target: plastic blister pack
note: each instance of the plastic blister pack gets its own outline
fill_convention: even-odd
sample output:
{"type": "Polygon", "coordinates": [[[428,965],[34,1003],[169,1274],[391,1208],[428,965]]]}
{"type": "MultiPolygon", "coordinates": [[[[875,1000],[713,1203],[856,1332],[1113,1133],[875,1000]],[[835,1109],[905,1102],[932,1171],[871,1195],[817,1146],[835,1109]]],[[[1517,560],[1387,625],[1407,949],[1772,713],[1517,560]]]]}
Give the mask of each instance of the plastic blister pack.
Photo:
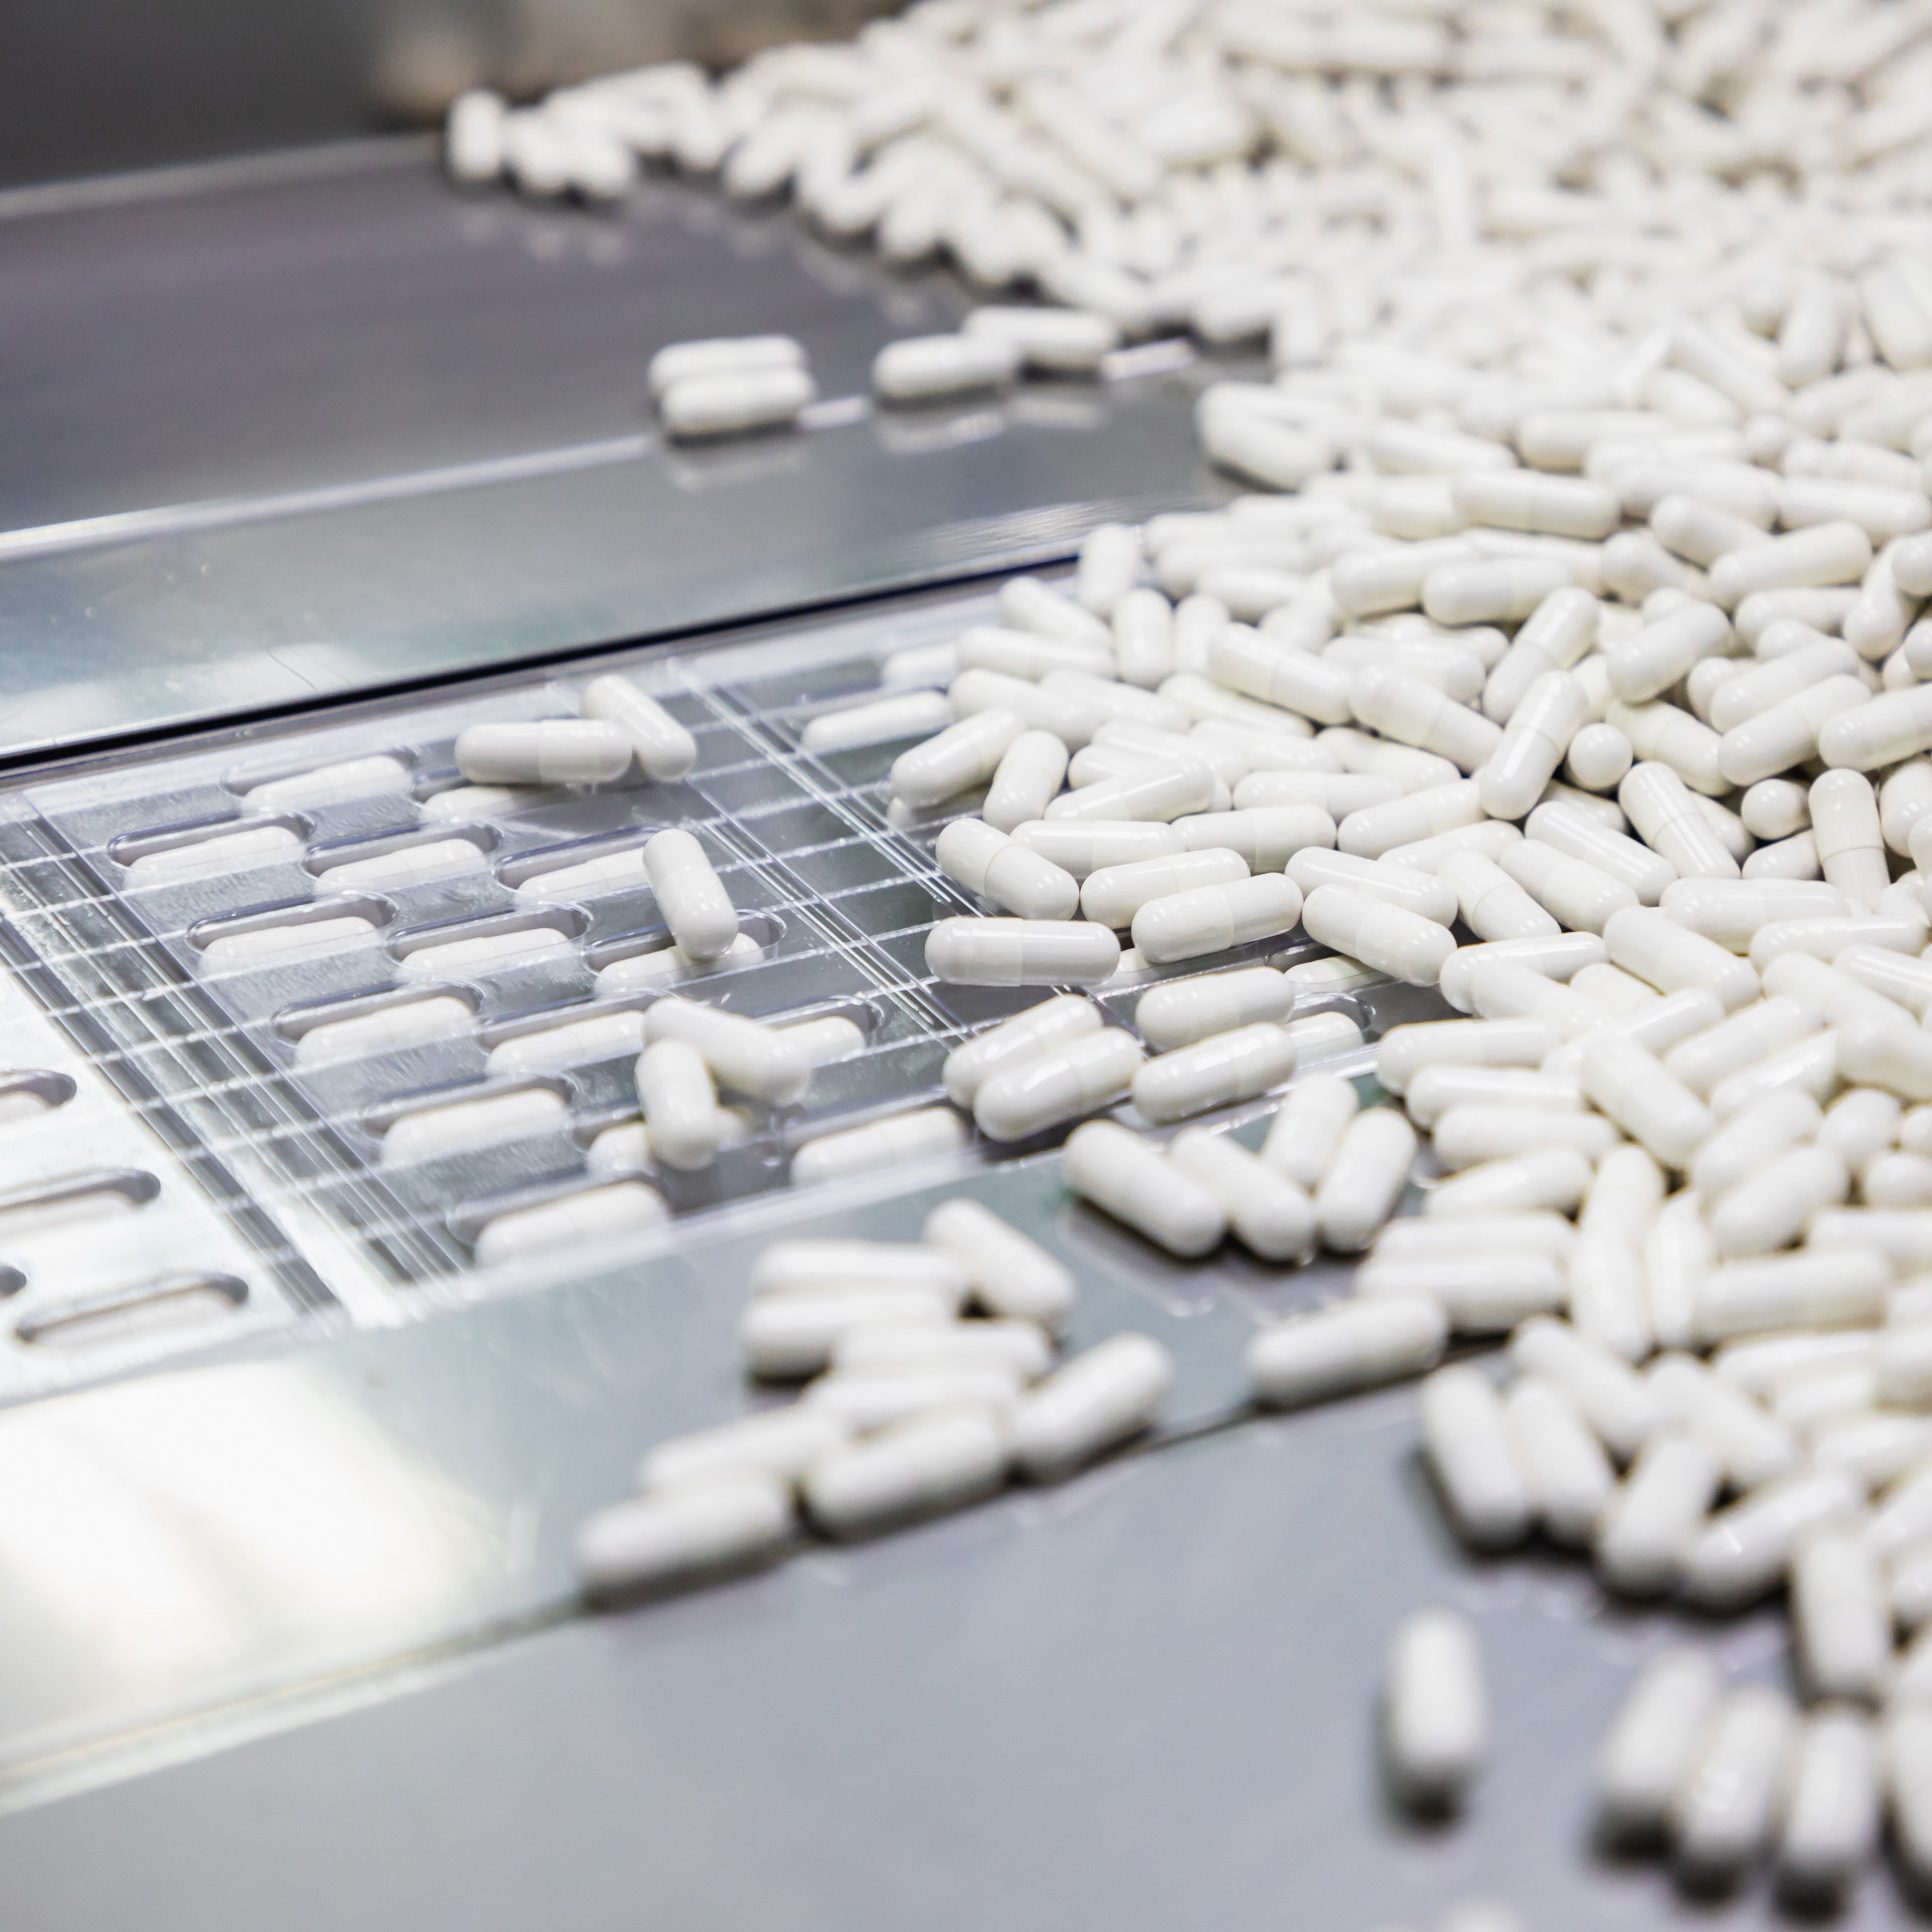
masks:
{"type": "MultiPolygon", "coordinates": [[[[54,1016],[152,1084],[201,1145],[220,1150],[252,1214],[307,1252],[328,1298],[393,1318],[415,1288],[578,1238],[590,1246],[673,1215],[714,1212],[788,1186],[800,1149],[830,1133],[944,1105],[940,1064],[965,1034],[1047,996],[1048,988],[973,988],[936,982],[923,956],[934,919],[984,909],[938,872],[932,846],[964,797],[904,824],[889,814],[885,778],[907,736],[807,752],[812,722],[878,699],[888,655],[946,640],[985,615],[986,598],[957,595],[606,659],[568,674],[490,679],[424,700],[398,701],[31,778],[0,798],[0,886],[17,949],[54,1016]],[[670,992],[750,1018],[800,1025],[841,1021],[801,1102],[773,1107],[731,1095],[733,1130],[715,1163],[688,1173],[650,1162],[638,1122],[634,1065],[650,1004],[670,992]],[[467,725],[577,716],[583,686],[612,669],[633,679],[693,734],[698,759],[679,781],[526,789],[467,784],[454,765],[454,740],[467,725]],[[648,838],[674,825],[697,838],[740,914],[738,941],[707,964],[674,946],[641,862],[648,838]]],[[[1311,1053],[1347,1052],[1373,1023],[1360,974],[1334,976],[1313,945],[1273,940],[1172,968],[1138,968],[1093,991],[1111,1023],[1130,1027],[1138,994],[1162,980],[1239,964],[1308,965],[1295,1010],[1346,1017],[1311,1053]]],[[[966,1147],[966,1162],[1031,1150],[966,1147]]]]}

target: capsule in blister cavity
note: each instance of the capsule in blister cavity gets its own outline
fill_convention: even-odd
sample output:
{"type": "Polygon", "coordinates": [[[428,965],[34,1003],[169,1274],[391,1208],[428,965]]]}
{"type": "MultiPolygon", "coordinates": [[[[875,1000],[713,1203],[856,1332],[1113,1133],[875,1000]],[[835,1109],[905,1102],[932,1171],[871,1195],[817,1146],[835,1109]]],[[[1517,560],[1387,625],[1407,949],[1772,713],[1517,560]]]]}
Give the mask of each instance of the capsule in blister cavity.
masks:
{"type": "Polygon", "coordinates": [[[1393,1108],[1376,1108],[1356,1114],[1346,1126],[1316,1190],[1315,1202],[1318,1226],[1324,1245],[1341,1252],[1356,1252],[1365,1249],[1393,1212],[1406,1185],[1418,1142],[1414,1130],[1404,1116],[1393,1108]]]}
{"type": "Polygon", "coordinates": [[[555,719],[526,724],[483,724],[468,727],[459,734],[455,743],[455,761],[466,778],[478,784],[544,785],[610,782],[620,777],[632,762],[632,744],[626,734],[615,724],[596,720],[555,719]]]}
{"type": "Polygon", "coordinates": [[[1430,985],[1436,982],[1444,964],[1455,951],[1455,940],[1448,928],[1351,888],[1324,885],[1311,894],[1300,909],[1303,924],[1310,938],[1411,984],[1430,985]]]}
{"type": "Polygon", "coordinates": [[[476,1243],[476,1256],[479,1265],[491,1266],[524,1256],[548,1256],[557,1250],[583,1242],[626,1234],[662,1225],[669,1213],[660,1196],[640,1182],[628,1180],[590,1188],[560,1198],[495,1216],[484,1227],[476,1243]]]}
{"type": "Polygon", "coordinates": [[[400,759],[385,754],[374,754],[322,766],[248,787],[243,796],[246,810],[255,814],[329,804],[402,788],[409,782],[409,767],[400,759]]]}
{"type": "Polygon", "coordinates": [[[996,986],[1096,984],[1111,976],[1120,966],[1119,942],[1108,928],[1091,922],[1010,919],[952,918],[936,922],[928,936],[925,950],[927,967],[938,979],[951,983],[996,986]]]}
{"type": "Polygon", "coordinates": [[[1055,1052],[1026,1060],[986,1078],[978,1087],[973,1103],[975,1120],[991,1139],[1004,1142],[1023,1138],[1102,1107],[1124,1096],[1143,1061],[1139,1043],[1123,1029],[1108,1028],[1072,1040],[1055,1052]]]}
{"type": "Polygon", "coordinates": [[[1297,1082],[1274,1118],[1261,1152],[1263,1160],[1308,1192],[1316,1190],[1328,1170],[1348,1125],[1360,1108],[1360,1098],[1352,1082],[1334,1074],[1314,1074],[1297,1082]]]}
{"type": "Polygon", "coordinates": [[[1264,874],[1232,883],[1195,887],[1145,902],[1132,916],[1133,945],[1146,960],[1162,964],[1192,958],[1292,931],[1303,910],[1300,891],[1292,881],[1280,874],[1264,874]]]}
{"type": "Polygon", "coordinates": [[[1014,1420],[1014,1461],[1022,1473],[1036,1482],[1060,1480],[1157,1422],[1172,1387],[1173,1369],[1168,1351],[1150,1337],[1138,1334],[1119,1334],[1072,1358],[1023,1397],[1014,1420]]]}
{"type": "Polygon", "coordinates": [[[403,980],[456,980],[549,958],[574,956],[570,938],[555,928],[545,926],[494,933],[418,948],[407,953],[398,962],[398,971],[403,980]]]}
{"type": "Polygon", "coordinates": [[[790,1177],[794,1185],[811,1185],[902,1163],[956,1153],[969,1138],[964,1121],[949,1107],[919,1108],[814,1137],[797,1148],[790,1162],[790,1177]]]}
{"type": "Polygon", "coordinates": [[[962,1108],[971,1107],[980,1085],[993,1076],[1028,1064],[1100,1028],[1103,1022],[1099,1010],[1080,995],[1066,994],[1047,1000],[953,1049],[944,1064],[941,1078],[949,1099],[962,1108]]]}
{"type": "Polygon", "coordinates": [[[632,847],[536,874],[521,880],[514,890],[518,904],[542,904],[633,888],[645,882],[646,875],[642,848],[632,847]]]}
{"type": "Polygon", "coordinates": [[[957,334],[906,338],[890,344],[879,351],[872,366],[872,386],[877,395],[891,401],[916,401],[1003,386],[1016,378],[1021,358],[1016,346],[989,335],[957,334]]]}
{"type": "MultiPolygon", "coordinates": [[[[284,825],[268,825],[232,832],[144,854],[130,861],[128,868],[132,884],[230,870],[298,855],[303,840],[295,830],[284,825]]],[[[467,849],[482,862],[478,848],[470,844],[467,849]]]]}
{"type": "Polygon", "coordinates": [[[531,794],[526,790],[503,787],[460,784],[436,793],[422,802],[419,812],[426,820],[466,824],[487,820],[513,810],[531,794]]]}
{"type": "Polygon", "coordinates": [[[927,1217],[922,1229],[924,1241],[956,1257],[966,1272],[974,1299],[987,1313],[997,1317],[1037,1322],[1050,1331],[1061,1329],[1072,1310],[1077,1289],[1071,1272],[1046,1250],[976,1200],[961,1197],[941,1203],[927,1217]]]}
{"type": "Polygon", "coordinates": [[[1634,1846],[1653,1844],[1663,1834],[1676,1795],[1684,1785],[1702,1750],[1707,1730],[1718,1708],[1723,1690],[1717,1669],[1703,1652],[1678,1647],[1657,1657],[1644,1667],[1628,1695],[1597,1757],[1593,1780],[1598,1816],[1612,1841],[1634,1846]]]}
{"type": "Polygon", "coordinates": [[[1072,1190],[1175,1256],[1190,1259],[1206,1253],[1218,1244],[1226,1230],[1226,1216],[1216,1197],[1195,1178],[1169,1162],[1159,1149],[1130,1130],[1112,1122],[1090,1122],[1074,1132],[1062,1154],[1062,1178],[1072,1190]]]}
{"type": "Polygon", "coordinates": [[[1274,1407],[1299,1406],[1350,1394],[1391,1380],[1425,1372],[1438,1363],[1447,1342],[1447,1322],[1438,1303],[1426,1296],[1391,1295],[1346,1301],[1266,1325],[1250,1340],[1244,1357],[1249,1378],[1258,1400],[1274,1407]]]}
{"type": "Polygon", "coordinates": [[[704,962],[720,958],[740,937],[739,916],[728,892],[698,841],[688,832],[673,828],[656,834],[643,848],[642,862],[658,906],[676,943],[688,957],[704,962]]]}
{"type": "Polygon", "coordinates": [[[298,1066],[322,1065],[377,1052],[395,1051],[469,1030],[474,1016],[466,1001],[452,995],[440,995],[406,1001],[366,1014],[311,1026],[302,1034],[296,1043],[295,1058],[298,1066]]]}
{"type": "Polygon", "coordinates": [[[934,806],[986,782],[993,776],[1008,749],[1025,728],[1021,717],[1012,710],[997,707],[979,711],[899,755],[891,768],[889,782],[895,798],[914,807],[934,806]]]}
{"type": "Polygon", "coordinates": [[[1511,1546],[1527,1534],[1531,1512],[1527,1489],[1515,1456],[1501,1402],[1488,1379],[1472,1367],[1456,1366],[1437,1370],[1423,1382],[1420,1407],[1424,1450],[1460,1537],[1478,1548],[1492,1550],[1511,1546]]]}
{"type": "Polygon", "coordinates": [[[382,1139],[382,1160],[388,1165],[436,1159],[513,1139],[562,1130],[568,1124],[568,1108],[562,1097],[546,1088],[535,1088],[421,1110],[404,1115],[388,1130],[382,1139]]]}
{"type": "Polygon", "coordinates": [[[698,748],[694,736],[662,706],[622,674],[610,674],[593,679],[583,692],[582,708],[585,717],[613,724],[627,736],[640,769],[654,782],[668,782],[683,777],[696,764],[698,748]]]}
{"type": "Polygon", "coordinates": [[[511,1078],[562,1070],[620,1056],[636,1056],[643,1045],[644,1026],[642,1013],[621,1011],[520,1035],[502,1041],[490,1050],[488,1064],[492,1076],[511,1078]]]}
{"type": "Polygon", "coordinates": [[[1029,920],[1069,921],[1080,903],[1080,887],[1072,877],[1028,848],[978,819],[956,819],[941,831],[935,848],[935,858],[943,873],[968,890],[1029,920]]]}
{"type": "Polygon", "coordinates": [[[718,1084],[725,1088],[777,1106],[790,1105],[802,1097],[810,1082],[812,1064],[801,1044],[776,1027],[668,994],[654,1001],[646,1012],[645,1034],[647,1044],[663,1038],[686,1040],[702,1054],[718,1084]]]}
{"type": "Polygon", "coordinates": [[[579,1586],[586,1595],[597,1600],[693,1580],[748,1564],[773,1555],[792,1532],[794,1514],[789,1489],[778,1480],[747,1471],[718,1476],[614,1504],[594,1514],[578,1528],[573,1544],[573,1564],[579,1586]]]}
{"type": "Polygon", "coordinates": [[[818,396],[818,387],[808,372],[801,368],[774,365],[679,378],[664,389],[659,398],[659,411],[666,432],[674,438],[694,439],[790,425],[818,396]]]}
{"type": "Polygon", "coordinates": [[[394,889],[485,870],[488,862],[481,849],[469,839],[455,838],[404,847],[365,859],[350,860],[325,867],[317,874],[324,890],[338,891],[394,889]]]}
{"type": "Polygon", "coordinates": [[[1166,1052],[1259,1022],[1285,1020],[1293,1009],[1294,988],[1277,969],[1262,966],[1199,976],[1154,988],[1142,995],[1133,1016],[1136,1027],[1156,1050],[1166,1052]]]}

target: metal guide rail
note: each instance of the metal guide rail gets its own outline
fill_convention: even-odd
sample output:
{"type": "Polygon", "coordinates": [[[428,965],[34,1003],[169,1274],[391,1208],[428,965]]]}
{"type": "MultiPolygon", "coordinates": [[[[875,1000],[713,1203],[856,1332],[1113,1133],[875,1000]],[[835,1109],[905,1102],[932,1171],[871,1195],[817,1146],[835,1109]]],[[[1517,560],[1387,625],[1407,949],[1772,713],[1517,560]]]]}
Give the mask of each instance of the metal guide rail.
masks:
{"type": "MultiPolygon", "coordinates": [[[[626,1178],[597,1154],[598,1136],[637,1118],[632,1042],[590,1022],[634,1014],[671,988],[752,1017],[850,1019],[863,1050],[819,1069],[801,1104],[754,1111],[712,1168],[645,1175],[678,1216],[716,1214],[788,1186],[791,1156],[816,1135],[939,1100],[940,1063],[965,1032],[1047,994],[936,983],[922,956],[933,920],[974,908],[932,863],[941,823],[889,824],[884,776],[904,741],[813,755],[800,742],[811,718],[876,693],[886,655],[949,638],[984,614],[985,593],[959,591],[518,676],[29,776],[0,795],[0,890],[10,959],[92,1081],[105,1083],[213,1204],[225,1287],[190,1298],[198,1320],[155,1326],[143,1315],[158,1202],[140,1202],[46,1262],[14,1264],[14,1216],[0,1197],[0,1260],[24,1274],[0,1357],[0,1395],[62,1385],[94,1371],[304,1318],[386,1324],[435,1300],[520,1285],[530,1269],[475,1268],[483,1230],[524,1210],[609,1193],[626,1178]],[[700,746],[697,766],[680,782],[471,796],[451,761],[454,736],[468,724],[574,714],[582,682],[621,668],[683,721],[700,746]],[[646,883],[622,859],[674,823],[701,839],[731,893],[748,946],[699,976],[682,976],[646,883]],[[107,1357],[38,1346],[34,1325],[108,1296],[134,1324],[107,1357]]],[[[34,1143],[59,1186],[102,1164],[70,1108],[35,1109],[34,1143]]],[[[1264,957],[1291,964],[1320,949],[1272,941],[1097,989],[1111,1021],[1130,1026],[1137,993],[1154,980],[1264,957]]],[[[1382,987],[1372,1004],[1406,1010],[1413,989],[1382,987]]],[[[1375,1016],[1354,990],[1332,996],[1366,1027],[1375,1016]]],[[[969,1165],[1028,1148],[968,1150],[969,1165]]]]}

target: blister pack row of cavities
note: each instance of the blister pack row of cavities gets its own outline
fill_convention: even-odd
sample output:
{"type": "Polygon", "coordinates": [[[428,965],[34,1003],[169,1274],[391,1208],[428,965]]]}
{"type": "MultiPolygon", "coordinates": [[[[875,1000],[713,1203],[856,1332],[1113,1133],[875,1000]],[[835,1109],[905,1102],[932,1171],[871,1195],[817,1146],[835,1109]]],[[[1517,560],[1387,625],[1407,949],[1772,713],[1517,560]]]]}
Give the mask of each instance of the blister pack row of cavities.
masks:
{"type": "MultiPolygon", "coordinates": [[[[812,720],[878,695],[882,658],[912,644],[950,638],[981,614],[974,598],[884,619],[829,620],[738,642],[638,653],[566,676],[494,681],[434,703],[371,707],[344,718],[26,782],[0,800],[9,923],[68,1010],[172,1103],[273,1216],[353,1232],[321,1270],[357,1277],[343,1298],[374,1297],[466,1269],[493,1220],[596,1190],[627,1172],[622,1129],[638,1118],[634,1070],[644,1009],[670,991],[759,1019],[848,1021],[858,1043],[816,1071],[805,1100],[787,1108],[734,1104],[738,1130],[713,1167],[644,1174],[674,1214],[698,1211],[787,1185],[796,1148],[822,1133],[940,1100],[940,1064],[967,1030],[1043,998],[1050,989],[946,986],[929,975],[923,945],[934,918],[976,908],[932,864],[932,843],[963,799],[911,825],[890,824],[884,778],[904,739],[812,754],[800,742],[812,720]],[[453,765],[453,741],[466,726],[576,716],[584,685],[615,668],[658,700],[694,734],[699,756],[682,781],[525,790],[466,784],[453,765]],[[699,968],[673,947],[640,861],[648,838],[674,825],[698,838],[739,910],[740,940],[722,960],[699,968]]],[[[1127,976],[1092,993],[1121,1024],[1148,984],[1198,966],[1127,976]]],[[[1312,960],[1320,949],[1275,943],[1199,964],[1312,960]]]]}

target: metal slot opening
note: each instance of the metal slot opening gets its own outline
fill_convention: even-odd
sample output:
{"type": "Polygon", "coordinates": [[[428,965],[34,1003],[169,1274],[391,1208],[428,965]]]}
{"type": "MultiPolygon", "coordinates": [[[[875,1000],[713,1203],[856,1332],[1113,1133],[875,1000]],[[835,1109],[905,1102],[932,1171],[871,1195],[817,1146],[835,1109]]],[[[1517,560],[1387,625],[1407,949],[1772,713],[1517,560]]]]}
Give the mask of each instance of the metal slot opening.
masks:
{"type": "Polygon", "coordinates": [[[74,1079],[67,1073],[44,1070],[17,1070],[0,1072],[0,1124],[40,1115],[67,1104],[74,1099],[78,1090],[74,1079]]]}
{"type": "Polygon", "coordinates": [[[156,1176],[141,1168],[92,1169],[54,1180],[0,1192],[0,1220],[12,1226],[30,1224],[36,1227],[100,1216],[104,1214],[132,1211],[154,1199],[161,1186],[156,1176]]]}

